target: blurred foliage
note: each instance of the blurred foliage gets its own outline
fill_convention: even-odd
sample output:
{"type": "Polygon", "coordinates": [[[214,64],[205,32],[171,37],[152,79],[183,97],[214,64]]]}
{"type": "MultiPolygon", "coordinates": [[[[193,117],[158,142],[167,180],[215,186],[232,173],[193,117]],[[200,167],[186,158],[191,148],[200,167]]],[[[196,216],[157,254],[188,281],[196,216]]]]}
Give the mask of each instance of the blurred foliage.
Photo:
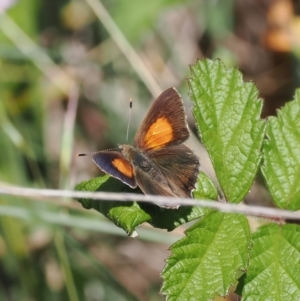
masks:
{"type": "MultiPolygon", "coordinates": [[[[96,17],[94,5],[101,4],[100,0],[55,0],[49,1],[27,0],[7,0],[0,3],[0,177],[1,185],[7,184],[31,187],[72,188],[79,182],[100,173],[88,158],[76,158],[74,154],[114,147],[125,140],[126,131],[128,99],[134,98],[134,105],[130,131],[130,142],[145,112],[148,102],[168,86],[176,86],[188,101],[186,79],[189,68],[200,57],[220,57],[225,63],[238,65],[246,77],[256,82],[265,100],[265,115],[274,114],[276,108],[290,99],[299,83],[299,36],[289,37],[284,29],[286,47],[274,47],[282,43],[272,31],[271,23],[276,21],[276,14],[269,15],[279,0],[267,1],[264,6],[250,1],[188,1],[178,0],[152,1],[146,4],[142,1],[102,1],[110,20],[96,17]],[[109,30],[111,22],[118,27],[143,62],[128,62],[118,31],[109,30]],[[78,87],[79,95],[73,94],[74,84],[78,87]],[[137,69],[146,76],[138,76],[137,69]]],[[[63,200],[58,202],[0,196],[0,300],[163,300],[157,293],[161,282],[158,276],[164,264],[168,246],[120,237],[113,224],[107,225],[100,215],[85,211],[77,205],[63,200]]],[[[295,30],[299,30],[299,6],[296,1],[284,1],[289,22],[295,30]]],[[[154,230],[143,237],[141,228],[141,238],[149,241],[170,243],[174,236],[164,233],[164,239],[154,230]]]]}

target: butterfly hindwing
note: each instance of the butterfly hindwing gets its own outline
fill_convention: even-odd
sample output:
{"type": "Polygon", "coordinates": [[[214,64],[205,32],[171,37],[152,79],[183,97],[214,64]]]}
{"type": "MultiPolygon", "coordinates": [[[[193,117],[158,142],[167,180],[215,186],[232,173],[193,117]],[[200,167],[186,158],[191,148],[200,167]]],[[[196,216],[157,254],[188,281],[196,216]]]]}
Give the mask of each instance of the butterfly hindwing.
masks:
{"type": "Polygon", "coordinates": [[[152,162],[153,166],[157,166],[158,168],[164,176],[170,188],[176,196],[183,197],[191,198],[191,191],[195,188],[195,184],[199,173],[200,164],[198,158],[190,148],[184,144],[179,144],[181,145],[176,145],[167,147],[147,153],[152,162]]]}
{"type": "Polygon", "coordinates": [[[136,177],[137,183],[140,188],[143,192],[144,193],[148,195],[160,195],[165,196],[176,197],[177,195],[173,192],[171,188],[166,181],[163,176],[159,177],[154,177],[150,174],[149,173],[145,173],[141,170],[137,170],[136,173],[136,177]]]}

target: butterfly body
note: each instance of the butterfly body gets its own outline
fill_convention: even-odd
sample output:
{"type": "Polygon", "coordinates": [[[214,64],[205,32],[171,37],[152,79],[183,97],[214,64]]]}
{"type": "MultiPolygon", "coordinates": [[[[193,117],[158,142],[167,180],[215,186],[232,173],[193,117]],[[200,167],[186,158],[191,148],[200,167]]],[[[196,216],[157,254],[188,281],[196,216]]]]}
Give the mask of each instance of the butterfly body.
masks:
{"type": "Polygon", "coordinates": [[[100,169],[123,182],[133,188],[139,187],[146,194],[151,194],[178,197],[191,197],[191,191],[194,189],[199,171],[200,165],[198,158],[190,148],[183,143],[189,136],[189,132],[183,105],[181,97],[175,88],[169,88],[158,97],[153,104],[136,134],[134,141],[134,146],[128,145],[119,145],[119,151],[104,151],[98,152],[93,155],[93,160],[100,169]]]}
{"type": "Polygon", "coordinates": [[[130,162],[131,162],[134,170],[136,169],[140,169],[145,172],[149,172],[152,168],[151,160],[147,157],[147,154],[144,154],[142,149],[136,148],[129,145],[118,145],[121,150],[121,152],[126,159],[130,162]]]}

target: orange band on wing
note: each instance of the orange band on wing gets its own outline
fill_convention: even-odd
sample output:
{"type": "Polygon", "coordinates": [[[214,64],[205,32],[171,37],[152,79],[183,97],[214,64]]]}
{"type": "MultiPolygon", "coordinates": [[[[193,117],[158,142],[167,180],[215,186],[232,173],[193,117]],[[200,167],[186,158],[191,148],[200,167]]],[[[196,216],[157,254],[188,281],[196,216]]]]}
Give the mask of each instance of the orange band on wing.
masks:
{"type": "Polygon", "coordinates": [[[126,176],[130,178],[133,177],[133,171],[132,166],[128,162],[124,160],[119,158],[115,158],[114,160],[113,158],[112,164],[119,172],[126,176]]]}
{"type": "Polygon", "coordinates": [[[162,147],[168,143],[173,140],[173,129],[171,124],[166,118],[162,117],[160,117],[150,126],[145,136],[145,148],[157,149],[162,147]]]}

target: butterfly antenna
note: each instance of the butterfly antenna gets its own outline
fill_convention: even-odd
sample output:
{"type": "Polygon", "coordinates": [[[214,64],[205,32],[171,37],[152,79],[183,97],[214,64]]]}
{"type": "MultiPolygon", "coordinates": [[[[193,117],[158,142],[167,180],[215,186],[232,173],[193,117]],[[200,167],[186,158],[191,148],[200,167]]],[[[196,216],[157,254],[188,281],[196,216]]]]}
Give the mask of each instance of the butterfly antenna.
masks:
{"type": "Polygon", "coordinates": [[[78,157],[81,156],[87,156],[92,155],[106,151],[120,151],[120,149],[118,148],[114,148],[110,149],[104,149],[106,150],[97,151],[89,153],[83,153],[75,155],[78,157]]]}
{"type": "Polygon", "coordinates": [[[129,107],[130,111],[129,110],[129,115],[127,127],[126,138],[126,142],[128,141],[129,131],[131,117],[132,109],[132,98],[130,98],[130,103],[129,107]]]}

